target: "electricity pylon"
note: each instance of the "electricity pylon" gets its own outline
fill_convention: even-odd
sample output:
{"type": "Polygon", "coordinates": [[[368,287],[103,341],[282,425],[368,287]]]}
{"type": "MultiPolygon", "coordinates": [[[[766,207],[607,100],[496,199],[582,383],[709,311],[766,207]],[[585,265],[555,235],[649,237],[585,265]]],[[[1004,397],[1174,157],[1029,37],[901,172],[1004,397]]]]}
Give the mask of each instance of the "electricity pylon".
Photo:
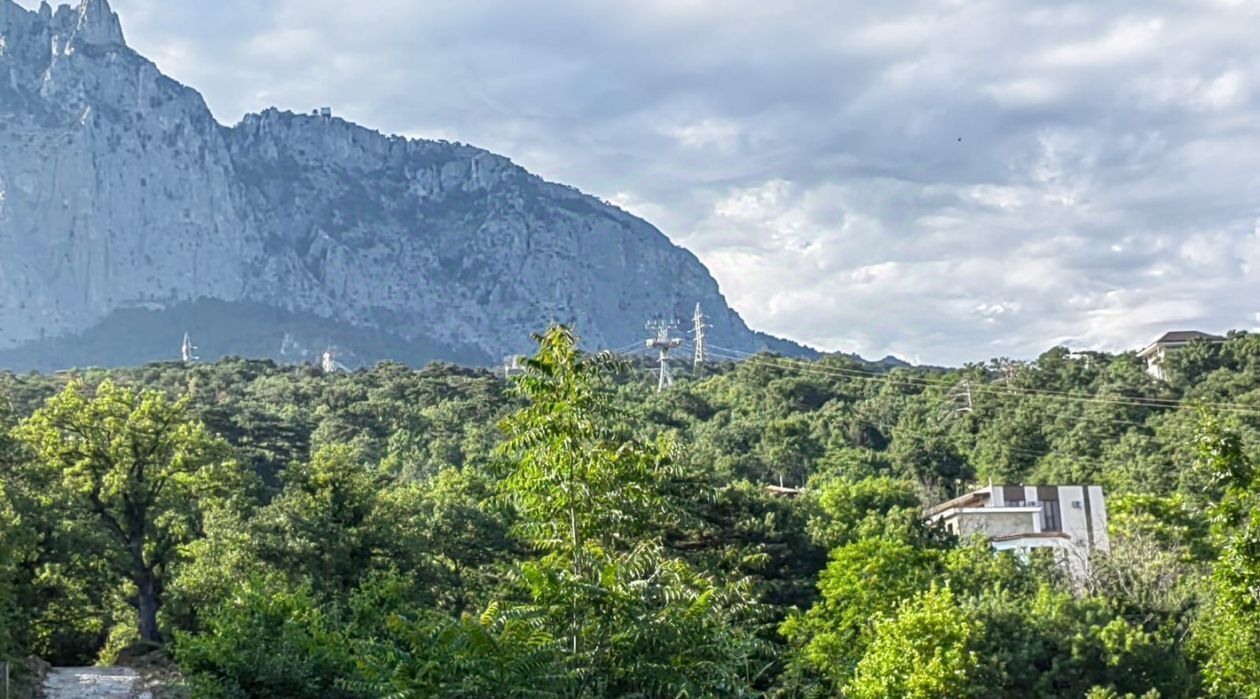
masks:
{"type": "Polygon", "coordinates": [[[701,309],[700,303],[697,302],[693,319],[694,352],[693,365],[693,372],[698,373],[704,363],[707,359],[706,336],[706,328],[712,327],[705,323],[706,318],[701,309]]]}

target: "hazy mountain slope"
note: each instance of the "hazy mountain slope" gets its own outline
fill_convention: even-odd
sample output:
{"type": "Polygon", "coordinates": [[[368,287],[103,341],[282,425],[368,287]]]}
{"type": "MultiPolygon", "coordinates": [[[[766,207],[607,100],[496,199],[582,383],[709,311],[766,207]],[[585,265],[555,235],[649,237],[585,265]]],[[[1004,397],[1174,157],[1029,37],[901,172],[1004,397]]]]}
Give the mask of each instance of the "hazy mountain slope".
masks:
{"type": "Polygon", "coordinates": [[[199,94],[161,75],[153,64],[126,46],[118,19],[103,0],[32,12],[0,0],[0,351],[0,361],[25,368],[29,357],[108,364],[175,352],[184,329],[216,353],[258,354],[258,347],[280,347],[285,333],[305,347],[341,341],[344,351],[367,360],[402,354],[413,362],[437,357],[486,362],[529,347],[528,335],[552,320],[573,323],[591,347],[622,347],[643,337],[643,321],[658,314],[687,318],[698,301],[710,316],[714,343],[748,351],[768,346],[795,353],[803,348],[751,331],[727,304],[704,265],[649,224],[570,187],[545,182],[498,155],[464,145],[385,136],[339,119],[268,111],[228,128],[216,123],[199,94]],[[259,322],[259,308],[282,309],[293,322],[286,330],[259,322]],[[204,335],[229,332],[238,316],[248,339],[235,344],[204,335]],[[119,314],[154,313],[161,323],[119,322],[119,314]],[[128,342],[137,345],[125,354],[104,348],[128,342]]]}

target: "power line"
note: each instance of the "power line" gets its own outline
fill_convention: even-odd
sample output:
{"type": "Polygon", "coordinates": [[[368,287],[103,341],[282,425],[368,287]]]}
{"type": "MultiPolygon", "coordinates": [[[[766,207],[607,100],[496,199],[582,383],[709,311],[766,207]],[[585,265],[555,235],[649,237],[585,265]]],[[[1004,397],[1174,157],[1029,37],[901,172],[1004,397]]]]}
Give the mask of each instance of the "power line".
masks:
{"type": "MultiPolygon", "coordinates": [[[[1260,408],[1234,403],[1201,401],[1189,402],[1182,400],[1154,398],[1113,397],[1098,395],[1080,395],[1046,389],[1035,389],[1006,385],[976,384],[971,387],[980,392],[1014,394],[1043,397],[1047,399],[1130,406],[1154,409],[1174,409],[1190,405],[1200,405],[1228,412],[1260,414],[1260,408]]],[[[946,388],[950,385],[941,381],[912,377],[897,376],[886,373],[821,365],[803,360],[761,355],[709,345],[712,349],[732,360],[743,361],[758,359],[773,366],[801,366],[847,378],[884,381],[891,383],[923,387],[946,388]]]]}
{"type": "MultiPolygon", "coordinates": [[[[1051,413],[1039,408],[1036,415],[1041,421],[1052,420],[1069,420],[1081,422],[1088,422],[1146,429],[1153,429],[1149,424],[1105,416],[1081,415],[1071,415],[1064,413],[1051,413]]],[[[792,366],[788,367],[772,363],[764,363],[772,358],[761,356],[755,356],[742,361],[755,362],[761,361],[763,366],[768,366],[781,369],[811,373],[832,378],[837,378],[824,369],[792,366]]],[[[1123,434],[1146,440],[1155,439],[1152,435],[1126,430],[1123,434]]],[[[951,403],[954,407],[949,412],[974,412],[975,405],[972,410],[958,410],[958,403],[951,403]]],[[[878,380],[880,377],[857,377],[869,380],[878,380]]],[[[976,389],[973,383],[969,388],[976,389]]],[[[951,397],[946,395],[946,400],[951,397]]]]}
{"type": "Polygon", "coordinates": [[[636,354],[643,349],[642,341],[637,340],[625,345],[614,349],[606,350],[604,351],[614,354],[636,354]]]}
{"type": "MultiPolygon", "coordinates": [[[[1202,405],[1206,407],[1214,407],[1223,411],[1256,414],[1260,414],[1260,409],[1239,404],[1206,402],[1198,403],[1191,403],[1153,399],[1126,397],[1122,398],[1097,395],[1076,395],[1058,391],[1040,390],[990,384],[976,384],[972,386],[975,391],[998,395],[1002,394],[1029,397],[1042,397],[1046,399],[1113,405],[1123,405],[1153,409],[1174,409],[1189,405],[1202,405]]],[[[857,372],[836,367],[827,367],[821,370],[846,378],[855,378],[865,380],[880,380],[907,385],[945,388],[947,384],[867,372],[857,372]]],[[[810,363],[783,358],[764,358],[764,360],[778,363],[772,365],[783,367],[785,362],[794,365],[810,363]]],[[[753,359],[751,355],[744,360],[753,359]]]]}
{"type": "MultiPolygon", "coordinates": [[[[1151,429],[1150,425],[1131,421],[1085,415],[1072,415],[1040,411],[1038,416],[1043,422],[1059,419],[1109,424],[1118,426],[1151,429]]],[[[1058,452],[1029,450],[1019,447],[1006,447],[1009,451],[1020,455],[1039,458],[1060,457],[1078,462],[1106,463],[1113,457],[1070,454],[1058,452]]],[[[811,373],[835,378],[835,374],[815,365],[809,366],[787,366],[774,362],[774,358],[761,355],[750,355],[742,361],[760,362],[762,366],[766,366],[805,373],[811,373]]],[[[1119,439],[1132,438],[1157,449],[1168,448],[1170,444],[1154,435],[1128,429],[1117,435],[1119,439]]],[[[871,380],[878,380],[891,377],[875,376],[859,377],[871,380]]],[[[725,352],[717,351],[714,355],[729,358],[725,352]]]]}

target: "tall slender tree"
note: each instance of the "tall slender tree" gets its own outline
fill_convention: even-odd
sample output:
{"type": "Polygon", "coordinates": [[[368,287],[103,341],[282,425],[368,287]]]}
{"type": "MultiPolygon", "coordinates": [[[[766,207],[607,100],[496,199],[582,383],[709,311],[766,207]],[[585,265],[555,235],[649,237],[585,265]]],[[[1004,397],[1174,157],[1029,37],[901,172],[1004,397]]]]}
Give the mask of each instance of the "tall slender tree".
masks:
{"type": "Polygon", "coordinates": [[[751,603],[748,581],[722,585],[664,550],[659,537],[680,514],[667,493],[667,484],[678,472],[666,442],[644,443],[623,432],[607,390],[607,374],[619,366],[611,356],[583,354],[570,330],[555,325],[539,338],[540,349],[515,387],[528,403],[501,425],[508,436],[499,453],[509,466],[499,492],[519,513],[518,535],[543,555],[521,565],[520,573],[534,600],[533,610],[558,629],[579,696],[741,696],[750,692],[750,683],[765,667],[758,660],[761,647],[746,623],[757,605],[751,603]]]}

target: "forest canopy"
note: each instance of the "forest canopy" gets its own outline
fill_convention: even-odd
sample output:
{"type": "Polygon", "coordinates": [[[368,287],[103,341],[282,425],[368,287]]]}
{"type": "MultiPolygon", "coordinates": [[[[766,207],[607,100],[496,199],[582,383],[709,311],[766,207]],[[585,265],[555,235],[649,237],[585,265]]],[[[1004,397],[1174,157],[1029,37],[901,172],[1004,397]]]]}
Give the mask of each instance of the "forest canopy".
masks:
{"type": "Polygon", "coordinates": [[[438,363],[417,371],[391,362],[351,373],[241,359],[0,377],[0,660],[38,656],[56,665],[109,664],[148,652],[167,658],[192,696],[314,698],[534,696],[1009,697],[1260,697],[1260,336],[1235,332],[1223,343],[1194,342],[1169,357],[1165,381],[1152,378],[1136,355],[1051,350],[1030,362],[999,360],[952,369],[879,367],[838,355],[810,362],[767,355],[699,365],[662,393],[643,359],[582,353],[572,330],[553,326],[519,378],[438,363]],[[1042,555],[1021,558],[925,524],[926,507],[988,483],[1101,485],[1110,515],[1110,552],[1097,552],[1083,580],[1042,555]]]}

